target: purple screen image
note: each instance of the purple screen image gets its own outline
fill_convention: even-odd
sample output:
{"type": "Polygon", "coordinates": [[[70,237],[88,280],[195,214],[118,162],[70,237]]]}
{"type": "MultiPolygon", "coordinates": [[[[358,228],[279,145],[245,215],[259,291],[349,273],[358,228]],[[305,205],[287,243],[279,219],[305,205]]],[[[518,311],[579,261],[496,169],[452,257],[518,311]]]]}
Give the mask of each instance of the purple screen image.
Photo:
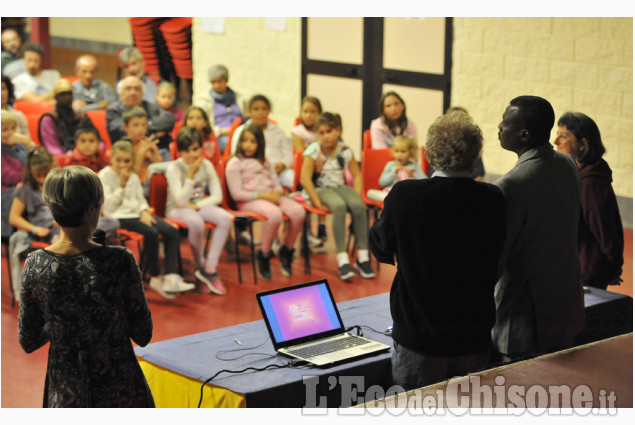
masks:
{"type": "Polygon", "coordinates": [[[338,328],[338,322],[334,314],[334,310],[327,291],[321,285],[305,287],[290,291],[270,295],[266,297],[267,310],[271,310],[276,320],[272,320],[272,315],[268,314],[273,326],[276,339],[281,335],[281,340],[286,341],[338,328]]]}

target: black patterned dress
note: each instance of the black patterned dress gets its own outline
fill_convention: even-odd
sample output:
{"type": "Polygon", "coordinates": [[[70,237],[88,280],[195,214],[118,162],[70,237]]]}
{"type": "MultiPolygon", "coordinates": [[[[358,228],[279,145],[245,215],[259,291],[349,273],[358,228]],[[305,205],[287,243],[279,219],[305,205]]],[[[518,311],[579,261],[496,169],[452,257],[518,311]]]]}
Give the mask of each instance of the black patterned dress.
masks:
{"type": "Polygon", "coordinates": [[[148,344],[152,336],[152,320],[143,289],[140,273],[134,257],[126,248],[103,246],[75,255],[62,255],[40,250],[28,255],[22,275],[18,338],[23,348],[28,354],[50,341],[43,407],[154,407],[154,400],[134,353],[131,339],[141,346],[148,344]]]}

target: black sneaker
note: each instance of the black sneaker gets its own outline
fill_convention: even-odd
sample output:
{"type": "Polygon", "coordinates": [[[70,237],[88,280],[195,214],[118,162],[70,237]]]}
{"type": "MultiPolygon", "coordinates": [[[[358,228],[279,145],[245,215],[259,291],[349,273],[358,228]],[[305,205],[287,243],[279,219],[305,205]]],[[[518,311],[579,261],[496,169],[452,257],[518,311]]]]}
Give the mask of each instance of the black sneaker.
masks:
{"type": "Polygon", "coordinates": [[[359,261],[356,261],[354,265],[356,269],[360,272],[361,276],[365,278],[373,278],[376,276],[371,266],[369,261],[365,261],[360,263],[359,261]]]}
{"type": "Polygon", "coordinates": [[[271,280],[272,277],[270,268],[270,264],[271,252],[265,257],[262,251],[259,249],[256,254],[257,260],[258,271],[261,277],[265,280],[271,280]]]}
{"type": "Polygon", "coordinates": [[[278,253],[282,274],[287,277],[291,276],[292,272],[291,265],[294,258],[295,248],[290,249],[283,245],[279,249],[278,253]]]}
{"type": "Polygon", "coordinates": [[[324,224],[319,224],[318,227],[317,238],[324,240],[328,239],[327,238],[326,229],[326,225],[324,224]]]}
{"type": "Polygon", "coordinates": [[[354,276],[355,276],[355,272],[349,264],[345,264],[341,266],[340,265],[339,270],[340,277],[342,280],[346,280],[354,276]]]}

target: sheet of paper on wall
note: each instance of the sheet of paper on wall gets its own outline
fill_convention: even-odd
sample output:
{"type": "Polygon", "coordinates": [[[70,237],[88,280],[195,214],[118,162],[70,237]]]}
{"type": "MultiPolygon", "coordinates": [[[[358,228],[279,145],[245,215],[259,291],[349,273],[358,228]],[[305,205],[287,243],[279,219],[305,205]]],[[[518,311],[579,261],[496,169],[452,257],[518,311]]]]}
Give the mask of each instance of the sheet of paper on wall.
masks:
{"type": "Polygon", "coordinates": [[[224,34],[225,28],[225,18],[221,17],[200,17],[199,20],[200,27],[200,31],[208,33],[217,34],[224,34]]]}
{"type": "Polygon", "coordinates": [[[282,31],[286,30],[286,18],[282,17],[283,18],[277,17],[268,17],[266,20],[266,25],[267,29],[282,31]]]}

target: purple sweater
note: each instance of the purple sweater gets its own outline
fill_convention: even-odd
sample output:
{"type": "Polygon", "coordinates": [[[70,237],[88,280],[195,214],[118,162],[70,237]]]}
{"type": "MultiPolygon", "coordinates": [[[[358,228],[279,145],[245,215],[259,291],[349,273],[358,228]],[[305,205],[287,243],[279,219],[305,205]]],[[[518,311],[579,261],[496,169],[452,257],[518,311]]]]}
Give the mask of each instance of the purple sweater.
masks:
{"type": "Polygon", "coordinates": [[[28,149],[22,145],[16,145],[14,150],[11,146],[2,144],[1,167],[1,190],[3,191],[11,187],[13,187],[23,180],[24,174],[24,163],[28,149]]]}

